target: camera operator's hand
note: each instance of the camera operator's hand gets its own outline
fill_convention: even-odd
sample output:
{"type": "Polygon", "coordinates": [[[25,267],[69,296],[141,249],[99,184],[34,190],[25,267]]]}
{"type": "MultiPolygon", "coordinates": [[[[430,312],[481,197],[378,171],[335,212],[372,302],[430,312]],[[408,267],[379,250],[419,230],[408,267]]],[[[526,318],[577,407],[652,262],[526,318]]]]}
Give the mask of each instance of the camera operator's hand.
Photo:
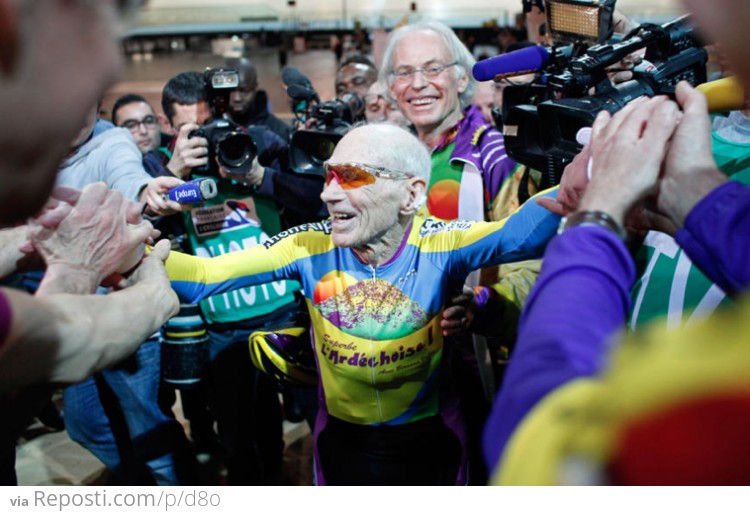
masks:
{"type": "Polygon", "coordinates": [[[588,183],[588,174],[587,172],[589,159],[591,155],[590,146],[586,145],[576,157],[566,167],[562,175],[559,189],[556,198],[545,197],[537,199],[537,203],[546,208],[553,213],[564,216],[576,210],[588,183]]]}
{"type": "Polygon", "coordinates": [[[208,141],[202,137],[189,137],[190,133],[199,128],[198,124],[192,123],[188,123],[181,127],[174,146],[172,157],[166,166],[169,171],[177,177],[183,179],[187,179],[190,175],[193,168],[208,164],[208,141]]]}
{"type": "Polygon", "coordinates": [[[669,140],[676,128],[679,118],[678,106],[663,96],[649,99],[641,98],[635,100],[613,116],[605,111],[600,112],[592,127],[591,149],[593,166],[591,180],[579,205],[580,209],[601,211],[610,215],[620,226],[624,225],[625,216],[637,203],[655,190],[661,166],[666,154],[669,140]]]}
{"type": "Polygon", "coordinates": [[[246,173],[242,175],[234,174],[228,172],[219,165],[219,173],[222,178],[227,179],[234,180],[246,186],[260,186],[263,180],[265,173],[265,167],[259,164],[257,157],[253,162],[250,170],[246,173]]]}
{"type": "Polygon", "coordinates": [[[666,158],[664,174],[660,182],[657,204],[658,210],[666,215],[678,229],[682,226],[689,211],[714,188],[728,180],[718,169],[712,156],[711,122],[707,113],[706,98],[701,92],[697,91],[686,82],[681,82],[676,88],[676,98],[683,111],[682,117],[672,139],[666,158]]]}
{"type": "Polygon", "coordinates": [[[141,201],[146,204],[146,208],[145,213],[161,216],[174,214],[180,211],[186,211],[190,209],[190,204],[182,204],[165,198],[164,195],[171,189],[184,183],[184,181],[176,177],[160,176],[151,180],[144,188],[141,194],[141,201]]]}

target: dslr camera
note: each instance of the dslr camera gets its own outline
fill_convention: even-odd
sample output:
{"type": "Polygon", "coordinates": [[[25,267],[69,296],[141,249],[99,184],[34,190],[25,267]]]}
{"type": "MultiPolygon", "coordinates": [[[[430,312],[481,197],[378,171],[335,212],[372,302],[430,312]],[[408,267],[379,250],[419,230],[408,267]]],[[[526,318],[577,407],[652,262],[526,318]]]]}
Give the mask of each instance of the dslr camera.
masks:
{"type": "Polygon", "coordinates": [[[202,137],[208,140],[208,161],[206,165],[193,168],[194,172],[219,178],[218,165],[230,174],[243,175],[250,171],[258,152],[256,144],[243,127],[224,116],[228,106],[231,92],[239,86],[239,74],[235,69],[216,69],[207,69],[204,73],[204,78],[207,102],[211,112],[211,117],[204,125],[190,133],[188,137],[202,137]]]}

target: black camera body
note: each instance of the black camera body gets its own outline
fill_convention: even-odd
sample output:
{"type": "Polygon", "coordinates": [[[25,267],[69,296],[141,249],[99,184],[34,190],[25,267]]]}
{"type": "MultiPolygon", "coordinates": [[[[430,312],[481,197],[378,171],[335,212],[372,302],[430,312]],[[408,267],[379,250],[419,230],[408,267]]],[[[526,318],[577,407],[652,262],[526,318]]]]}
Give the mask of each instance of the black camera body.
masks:
{"type": "Polygon", "coordinates": [[[290,141],[290,162],[295,172],[322,176],[326,175],[322,164],[331,156],[337,143],[349,129],[352,125],[364,119],[364,101],[355,93],[348,92],[340,95],[334,100],[323,102],[311,102],[304,115],[304,123],[311,119],[311,127],[295,131],[292,135],[290,141]]]}
{"type": "Polygon", "coordinates": [[[231,92],[239,86],[239,75],[236,70],[214,69],[207,69],[204,73],[206,96],[212,117],[204,125],[190,133],[188,137],[202,137],[208,140],[208,161],[206,165],[193,168],[193,172],[214,177],[220,177],[218,170],[219,165],[230,174],[243,175],[250,171],[259,151],[253,139],[242,126],[224,116],[228,107],[231,92]]]}
{"type": "Polygon", "coordinates": [[[664,25],[644,24],[620,42],[591,46],[584,55],[570,60],[567,66],[556,74],[543,77],[542,82],[526,86],[510,86],[504,89],[502,127],[507,153],[516,161],[543,172],[546,186],[558,183],[564,168],[582,148],[575,138],[581,128],[592,125],[595,118],[602,109],[614,114],[635,98],[643,96],[667,95],[673,98],[677,82],[684,80],[694,85],[706,82],[707,53],[695,35],[686,15],[664,25]],[[632,80],[614,85],[609,80],[606,69],[634,52],[645,48],[644,65],[634,68],[632,80]],[[588,95],[593,88],[594,94],[588,95]]]}

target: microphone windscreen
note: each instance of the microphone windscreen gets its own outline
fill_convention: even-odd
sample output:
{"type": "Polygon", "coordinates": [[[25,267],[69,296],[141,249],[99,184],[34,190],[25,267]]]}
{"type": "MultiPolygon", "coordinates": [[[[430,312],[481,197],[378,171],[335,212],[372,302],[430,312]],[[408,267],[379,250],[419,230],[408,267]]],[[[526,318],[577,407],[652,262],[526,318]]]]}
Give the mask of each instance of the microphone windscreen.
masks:
{"type": "Polygon", "coordinates": [[[698,85],[696,89],[704,93],[707,100],[709,114],[710,113],[724,112],[743,109],[745,102],[745,90],[741,81],[735,77],[728,77],[698,85]]]}
{"type": "Polygon", "coordinates": [[[292,67],[285,67],[282,71],[282,80],[284,84],[288,86],[295,85],[310,86],[312,85],[309,79],[297,69],[292,67]]]}
{"type": "Polygon", "coordinates": [[[550,54],[544,47],[538,46],[532,46],[477,62],[473,67],[472,73],[476,81],[487,81],[492,80],[500,75],[500,78],[511,76],[537,72],[543,68],[549,60],[550,54]]]}

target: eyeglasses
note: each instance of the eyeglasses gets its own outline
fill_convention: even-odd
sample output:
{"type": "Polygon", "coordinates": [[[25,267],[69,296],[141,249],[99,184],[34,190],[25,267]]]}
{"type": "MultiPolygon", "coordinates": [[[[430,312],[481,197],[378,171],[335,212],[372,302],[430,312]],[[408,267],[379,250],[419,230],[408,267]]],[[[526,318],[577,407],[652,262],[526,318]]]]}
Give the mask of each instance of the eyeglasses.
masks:
{"type": "Polygon", "coordinates": [[[131,131],[135,131],[142,125],[148,129],[157,126],[158,122],[157,118],[153,115],[149,115],[140,120],[130,119],[123,122],[121,126],[131,131]]]}
{"type": "Polygon", "coordinates": [[[323,163],[326,173],[326,184],[330,184],[331,180],[335,178],[343,189],[350,190],[375,183],[376,178],[399,180],[407,179],[411,176],[401,171],[394,171],[384,168],[361,163],[332,163],[327,161],[323,163]]]}
{"type": "Polygon", "coordinates": [[[417,72],[421,72],[426,79],[433,79],[439,76],[447,68],[457,65],[458,61],[447,64],[432,64],[420,68],[416,68],[409,66],[401,66],[392,71],[391,73],[397,81],[404,82],[410,81],[417,72]]]}

